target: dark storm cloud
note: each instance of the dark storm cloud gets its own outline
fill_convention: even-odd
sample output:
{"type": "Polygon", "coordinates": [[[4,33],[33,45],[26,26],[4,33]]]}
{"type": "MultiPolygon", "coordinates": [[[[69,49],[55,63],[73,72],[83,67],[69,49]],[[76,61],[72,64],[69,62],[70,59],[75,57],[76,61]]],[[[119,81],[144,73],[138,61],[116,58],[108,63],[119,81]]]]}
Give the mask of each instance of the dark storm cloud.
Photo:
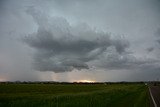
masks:
{"type": "Polygon", "coordinates": [[[129,45],[128,41],[127,41],[122,38],[114,39],[110,37],[110,34],[104,32],[100,32],[92,30],[87,24],[80,24],[75,26],[71,26],[65,19],[61,17],[57,17],[47,18],[46,15],[40,12],[36,12],[36,10],[32,8],[26,12],[33,16],[34,20],[37,22],[38,26],[38,31],[25,37],[23,40],[31,47],[33,47],[36,51],[35,55],[34,56],[35,61],[34,63],[34,67],[36,70],[45,71],[50,71],[59,72],[70,71],[74,69],[89,69],[87,62],[91,61],[95,59],[101,54],[110,46],[111,46],[115,47],[116,51],[118,54],[122,54],[129,45]]]}
{"type": "Polygon", "coordinates": [[[160,37],[160,28],[158,28],[155,33],[156,38],[157,37],[160,37]]]}
{"type": "Polygon", "coordinates": [[[154,49],[154,47],[150,47],[146,49],[148,52],[152,52],[154,49]]]}
{"type": "MultiPolygon", "coordinates": [[[[101,41],[96,39],[94,41],[86,40],[82,38],[77,38],[71,34],[69,34],[65,39],[65,36],[61,36],[63,37],[57,39],[57,38],[53,36],[55,35],[51,33],[53,32],[45,31],[42,28],[41,30],[39,29],[36,35],[37,36],[29,36],[25,38],[25,40],[30,46],[38,49],[43,51],[44,50],[48,51],[48,50],[58,54],[63,52],[64,53],[71,53],[80,54],[85,54],[97,48],[100,48],[111,45],[110,44],[109,42],[108,44],[108,40],[101,41]]],[[[87,34],[86,36],[88,36],[87,34]]]]}
{"type": "Polygon", "coordinates": [[[157,44],[158,42],[158,48],[160,45],[160,28],[158,28],[155,33],[156,39],[157,44]]]}
{"type": "Polygon", "coordinates": [[[116,40],[113,42],[113,43],[117,51],[117,52],[121,53],[125,52],[125,49],[128,48],[129,48],[129,42],[126,40],[121,38],[116,40]]]}
{"type": "Polygon", "coordinates": [[[121,54],[120,54],[117,52],[115,47],[111,46],[106,49],[108,50],[105,50],[102,54],[98,56],[98,58],[93,61],[89,62],[89,66],[90,65],[100,68],[104,68],[106,70],[127,70],[128,72],[132,72],[136,71],[145,73],[146,72],[150,72],[150,73],[154,71],[152,70],[156,70],[153,72],[158,72],[158,68],[160,68],[160,60],[156,59],[146,58],[138,58],[132,53],[128,52],[124,52],[121,54]]]}
{"type": "Polygon", "coordinates": [[[160,4],[159,0],[51,0],[11,0],[0,0],[0,77],[0,81],[3,76],[11,80],[55,80],[56,80],[58,74],[61,80],[69,81],[77,77],[82,80],[84,76],[91,78],[87,74],[92,75],[97,80],[110,81],[114,80],[119,81],[128,78],[128,80],[137,80],[138,78],[144,80],[154,79],[156,76],[160,76],[160,63],[159,59],[160,49],[160,29],[160,4]],[[54,71],[52,72],[36,72],[38,71],[54,71]],[[67,79],[62,79],[67,77],[67,74],[71,76],[67,79]],[[134,73],[130,78],[128,74],[134,73]],[[156,29],[156,36],[153,36],[156,29]],[[66,71],[73,71],[73,72],[69,72],[63,73],[66,71]],[[94,71],[92,72],[82,72],[84,71],[94,71]],[[49,78],[44,75],[49,75],[50,79],[49,78]],[[78,71],[74,75],[74,71],[78,71]],[[35,70],[32,69],[32,64],[35,70]],[[123,34],[125,38],[121,36],[123,34]],[[23,38],[23,41],[19,39],[23,38]],[[56,72],[60,74],[52,73],[56,72]],[[102,77],[106,78],[103,80],[102,77]]]}

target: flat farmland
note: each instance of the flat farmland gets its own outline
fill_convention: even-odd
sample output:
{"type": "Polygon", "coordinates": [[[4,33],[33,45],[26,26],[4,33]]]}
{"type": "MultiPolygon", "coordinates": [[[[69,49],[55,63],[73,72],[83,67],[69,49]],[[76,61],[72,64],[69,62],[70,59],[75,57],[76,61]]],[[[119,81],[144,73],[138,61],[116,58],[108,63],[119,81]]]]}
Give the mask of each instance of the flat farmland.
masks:
{"type": "Polygon", "coordinates": [[[0,84],[0,107],[149,107],[149,100],[148,87],[143,84],[24,84],[20,83],[22,84],[0,84]]]}

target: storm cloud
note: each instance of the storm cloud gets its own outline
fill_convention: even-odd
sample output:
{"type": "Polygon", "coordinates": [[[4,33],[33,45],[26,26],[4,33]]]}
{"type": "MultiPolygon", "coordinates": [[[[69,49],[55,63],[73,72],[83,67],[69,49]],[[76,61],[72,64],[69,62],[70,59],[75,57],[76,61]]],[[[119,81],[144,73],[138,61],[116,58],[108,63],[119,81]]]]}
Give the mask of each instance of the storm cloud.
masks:
{"type": "Polygon", "coordinates": [[[72,26],[67,20],[61,17],[51,17],[49,18],[44,14],[40,12],[35,12],[37,11],[33,8],[32,7],[33,10],[30,9],[26,12],[31,15],[37,23],[38,24],[38,28],[37,32],[34,33],[27,36],[23,39],[28,45],[36,50],[35,54],[34,55],[34,67],[36,70],[43,71],[63,72],[67,71],[71,71],[74,69],[79,69],[77,70],[85,69],[89,69],[89,67],[87,63],[96,59],[107,50],[111,46],[115,47],[117,53],[120,54],[125,53],[125,49],[129,47],[129,42],[123,38],[111,38],[111,34],[104,32],[100,31],[96,31],[94,30],[86,24],[84,23],[72,26]]]}
{"type": "Polygon", "coordinates": [[[158,0],[90,0],[44,0],[26,0],[1,0],[0,5],[0,80],[43,80],[66,81],[76,81],[84,79],[92,79],[96,81],[124,81],[153,80],[160,77],[160,32],[160,1],[158,0]]]}

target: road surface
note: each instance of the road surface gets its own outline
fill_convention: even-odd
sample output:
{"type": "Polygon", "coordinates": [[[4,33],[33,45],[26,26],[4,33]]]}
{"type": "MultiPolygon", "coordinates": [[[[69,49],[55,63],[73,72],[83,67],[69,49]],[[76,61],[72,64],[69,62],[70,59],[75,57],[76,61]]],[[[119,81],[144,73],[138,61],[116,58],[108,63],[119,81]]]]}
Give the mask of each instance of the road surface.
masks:
{"type": "Polygon", "coordinates": [[[151,102],[150,106],[153,107],[160,107],[160,86],[149,86],[149,89],[151,97],[151,102]]]}

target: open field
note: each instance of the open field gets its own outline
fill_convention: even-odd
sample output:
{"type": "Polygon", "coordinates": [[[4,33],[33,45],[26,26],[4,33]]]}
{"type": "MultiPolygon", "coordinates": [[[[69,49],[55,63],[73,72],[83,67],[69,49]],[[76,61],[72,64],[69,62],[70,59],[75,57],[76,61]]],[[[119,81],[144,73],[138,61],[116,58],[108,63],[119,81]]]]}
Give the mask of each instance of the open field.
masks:
{"type": "Polygon", "coordinates": [[[15,107],[63,107],[149,107],[149,100],[148,87],[143,84],[112,84],[108,85],[100,84],[0,84],[0,107],[6,107],[10,106],[15,107]]]}

